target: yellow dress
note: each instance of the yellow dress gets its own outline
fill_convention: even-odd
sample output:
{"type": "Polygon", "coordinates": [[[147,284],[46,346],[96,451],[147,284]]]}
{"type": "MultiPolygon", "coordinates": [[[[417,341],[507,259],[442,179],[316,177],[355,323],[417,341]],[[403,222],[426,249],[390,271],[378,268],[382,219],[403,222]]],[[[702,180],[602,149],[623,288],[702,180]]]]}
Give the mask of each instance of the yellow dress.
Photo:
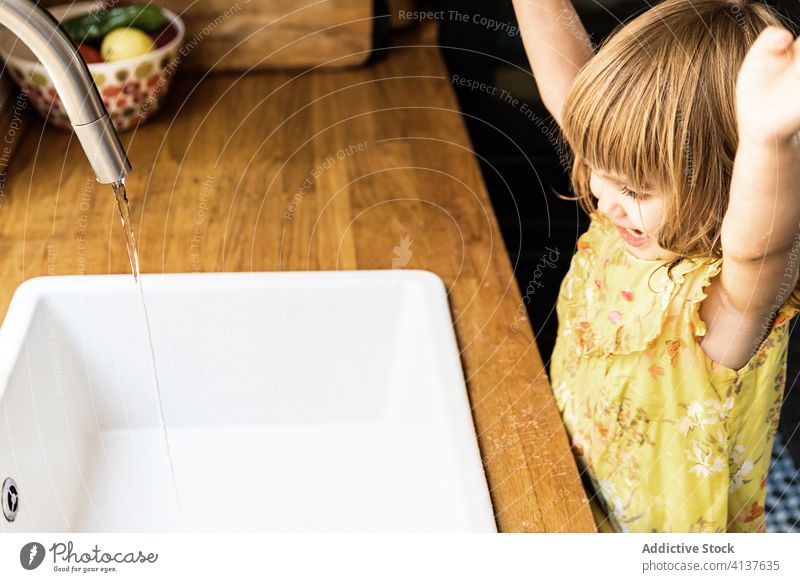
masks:
{"type": "Polygon", "coordinates": [[[578,249],[560,289],[557,307],[559,330],[551,364],[551,385],[571,442],[578,467],[587,483],[600,530],[623,532],[686,532],[763,531],[766,478],[785,384],[789,321],[798,310],[783,304],[763,344],[739,372],[716,363],[703,352],[699,343],[707,328],[697,312],[711,278],[721,270],[721,260],[683,260],[672,270],[673,283],[666,276],[666,261],[643,260],[631,255],[613,225],[599,213],[578,241],[578,249]]]}

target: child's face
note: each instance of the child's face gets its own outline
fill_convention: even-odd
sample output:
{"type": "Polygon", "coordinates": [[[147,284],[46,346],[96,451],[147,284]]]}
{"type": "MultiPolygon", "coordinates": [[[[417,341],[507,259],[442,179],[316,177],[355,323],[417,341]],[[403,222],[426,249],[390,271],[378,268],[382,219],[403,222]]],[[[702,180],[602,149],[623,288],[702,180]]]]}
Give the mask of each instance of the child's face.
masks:
{"type": "Polygon", "coordinates": [[[593,168],[590,179],[590,188],[597,201],[597,209],[610,218],[618,227],[619,234],[629,252],[639,258],[647,260],[675,259],[677,255],[660,247],[653,236],[660,223],[663,214],[664,200],[662,193],[656,190],[649,190],[645,192],[631,192],[627,187],[623,178],[603,170],[593,168]]]}

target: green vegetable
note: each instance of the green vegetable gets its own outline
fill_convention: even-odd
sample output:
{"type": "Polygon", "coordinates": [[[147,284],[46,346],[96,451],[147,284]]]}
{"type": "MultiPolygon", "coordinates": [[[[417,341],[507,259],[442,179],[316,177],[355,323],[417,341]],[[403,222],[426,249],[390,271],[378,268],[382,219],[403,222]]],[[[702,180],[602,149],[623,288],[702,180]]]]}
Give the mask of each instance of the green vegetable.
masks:
{"type": "Polygon", "coordinates": [[[158,29],[169,21],[158,7],[150,5],[130,5],[115,8],[105,11],[78,16],[63,21],[61,25],[74,42],[79,42],[99,40],[114,29],[132,27],[149,32],[158,29]]]}

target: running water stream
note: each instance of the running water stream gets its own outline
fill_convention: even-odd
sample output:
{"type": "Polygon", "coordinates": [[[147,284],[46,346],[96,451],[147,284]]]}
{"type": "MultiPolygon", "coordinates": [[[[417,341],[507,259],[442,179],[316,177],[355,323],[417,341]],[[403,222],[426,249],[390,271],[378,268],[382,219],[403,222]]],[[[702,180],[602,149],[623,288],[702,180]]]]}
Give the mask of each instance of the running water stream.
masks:
{"type": "Polygon", "coordinates": [[[136,243],[133,224],[130,215],[130,210],[123,178],[120,182],[112,184],[124,232],[131,268],[137,287],[139,299],[144,316],[150,353],[152,371],[160,417],[160,424],[167,455],[173,492],[177,507],[178,499],[177,489],[175,481],[174,469],[163,408],[160,387],[156,365],[148,313],[144,298],[140,273],[138,251],[136,243]]]}

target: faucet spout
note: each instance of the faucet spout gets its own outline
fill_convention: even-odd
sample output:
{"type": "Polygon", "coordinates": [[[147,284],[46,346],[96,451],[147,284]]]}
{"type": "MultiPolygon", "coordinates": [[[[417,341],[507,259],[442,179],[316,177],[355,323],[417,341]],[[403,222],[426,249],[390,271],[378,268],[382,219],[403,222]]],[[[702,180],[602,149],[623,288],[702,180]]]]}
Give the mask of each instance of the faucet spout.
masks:
{"type": "Polygon", "coordinates": [[[130,172],[131,166],[124,149],[114,128],[87,67],[73,43],[52,15],[29,0],[0,0],[0,24],[5,26],[30,48],[48,72],[59,95],[75,132],[99,182],[104,183],[118,183],[130,172]]]}

